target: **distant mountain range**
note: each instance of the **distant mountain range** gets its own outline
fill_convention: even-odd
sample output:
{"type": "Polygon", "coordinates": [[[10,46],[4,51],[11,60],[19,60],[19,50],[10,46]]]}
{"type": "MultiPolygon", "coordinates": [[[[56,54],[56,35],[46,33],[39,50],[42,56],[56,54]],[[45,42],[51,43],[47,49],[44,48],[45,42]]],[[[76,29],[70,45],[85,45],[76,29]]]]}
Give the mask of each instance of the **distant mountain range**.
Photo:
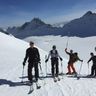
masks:
{"type": "Polygon", "coordinates": [[[54,27],[61,27],[62,28],[66,23],[67,25],[68,21],[64,22],[61,22],[53,24],[51,25],[54,27]]]}
{"type": "Polygon", "coordinates": [[[52,35],[58,35],[65,36],[69,35],[72,36],[85,37],[92,36],[96,36],[96,13],[91,13],[93,12],[89,11],[81,17],[73,20],[69,22],[62,27],[53,27],[52,25],[44,23],[43,21],[38,18],[34,18],[33,20],[29,22],[25,22],[22,26],[9,28],[8,27],[7,32],[15,36],[15,37],[23,39],[24,38],[31,36],[37,36],[52,35]]]}

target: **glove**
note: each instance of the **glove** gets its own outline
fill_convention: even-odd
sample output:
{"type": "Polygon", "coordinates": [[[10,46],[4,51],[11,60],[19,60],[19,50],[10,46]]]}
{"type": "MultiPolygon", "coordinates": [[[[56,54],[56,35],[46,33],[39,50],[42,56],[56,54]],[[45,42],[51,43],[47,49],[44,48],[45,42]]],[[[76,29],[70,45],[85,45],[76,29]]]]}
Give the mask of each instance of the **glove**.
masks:
{"type": "Polygon", "coordinates": [[[83,60],[80,61],[83,62],[83,60]]]}
{"type": "Polygon", "coordinates": [[[38,63],[41,64],[40,60],[38,63]]]}
{"type": "Polygon", "coordinates": [[[60,60],[62,61],[63,60],[60,56],[60,60]]]}
{"type": "Polygon", "coordinates": [[[25,66],[25,62],[23,62],[23,66],[25,66]]]}
{"type": "Polygon", "coordinates": [[[67,48],[65,48],[65,51],[67,51],[67,48]]]}
{"type": "Polygon", "coordinates": [[[48,62],[48,59],[46,59],[45,62],[48,62]]]}

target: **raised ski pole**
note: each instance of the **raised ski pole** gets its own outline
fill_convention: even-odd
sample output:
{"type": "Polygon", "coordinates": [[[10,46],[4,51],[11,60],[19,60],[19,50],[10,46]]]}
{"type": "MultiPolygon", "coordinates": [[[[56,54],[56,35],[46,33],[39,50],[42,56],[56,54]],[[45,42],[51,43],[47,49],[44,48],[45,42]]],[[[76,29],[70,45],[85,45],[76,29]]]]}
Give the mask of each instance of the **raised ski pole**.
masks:
{"type": "Polygon", "coordinates": [[[23,67],[22,74],[22,78],[21,82],[23,82],[24,70],[24,64],[23,67]]]}
{"type": "Polygon", "coordinates": [[[68,36],[66,46],[67,49],[69,41],[70,32],[68,32],[68,36]]]}
{"type": "Polygon", "coordinates": [[[83,62],[82,61],[80,67],[79,72],[78,76],[79,75],[78,77],[77,75],[77,80],[79,80],[80,79],[80,74],[82,67],[83,62]]]}

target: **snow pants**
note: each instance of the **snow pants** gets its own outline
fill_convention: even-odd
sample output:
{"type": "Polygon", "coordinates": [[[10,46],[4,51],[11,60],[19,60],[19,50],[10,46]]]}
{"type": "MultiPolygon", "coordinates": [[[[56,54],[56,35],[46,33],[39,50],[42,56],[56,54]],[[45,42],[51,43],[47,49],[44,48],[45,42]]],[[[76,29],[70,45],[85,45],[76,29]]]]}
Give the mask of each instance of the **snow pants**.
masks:
{"type": "Polygon", "coordinates": [[[30,62],[28,65],[28,80],[30,81],[34,80],[33,79],[32,69],[34,68],[35,75],[36,83],[38,81],[39,75],[38,62],[30,62]]]}
{"type": "Polygon", "coordinates": [[[59,63],[58,62],[58,58],[51,58],[51,70],[53,78],[55,75],[57,77],[59,72],[59,68],[58,67],[59,63]]]}
{"type": "Polygon", "coordinates": [[[91,75],[95,75],[96,77],[96,65],[93,65],[91,68],[91,75]]]}
{"type": "Polygon", "coordinates": [[[67,67],[68,69],[68,73],[72,74],[70,73],[72,73],[71,70],[72,68],[73,73],[76,73],[75,67],[74,67],[73,63],[69,63],[67,67]]]}

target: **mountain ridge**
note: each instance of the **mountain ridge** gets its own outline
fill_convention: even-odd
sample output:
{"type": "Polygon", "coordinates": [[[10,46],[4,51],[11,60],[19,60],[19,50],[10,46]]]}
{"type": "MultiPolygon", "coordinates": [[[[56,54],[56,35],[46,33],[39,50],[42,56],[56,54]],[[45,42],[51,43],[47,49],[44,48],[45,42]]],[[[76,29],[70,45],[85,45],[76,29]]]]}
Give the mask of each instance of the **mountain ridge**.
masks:
{"type": "Polygon", "coordinates": [[[93,36],[95,35],[96,37],[96,13],[91,13],[93,12],[89,11],[85,13],[82,17],[72,20],[66,24],[62,27],[54,27],[50,24],[47,24],[40,19],[39,18],[35,18],[29,22],[25,22],[22,26],[18,27],[14,27],[10,28],[7,29],[7,32],[12,34],[13,35],[18,38],[22,38],[20,39],[25,38],[31,36],[37,36],[52,35],[56,35],[67,36],[68,34],[68,32],[70,32],[70,36],[84,37],[93,36]]]}

